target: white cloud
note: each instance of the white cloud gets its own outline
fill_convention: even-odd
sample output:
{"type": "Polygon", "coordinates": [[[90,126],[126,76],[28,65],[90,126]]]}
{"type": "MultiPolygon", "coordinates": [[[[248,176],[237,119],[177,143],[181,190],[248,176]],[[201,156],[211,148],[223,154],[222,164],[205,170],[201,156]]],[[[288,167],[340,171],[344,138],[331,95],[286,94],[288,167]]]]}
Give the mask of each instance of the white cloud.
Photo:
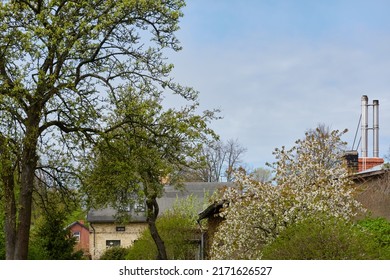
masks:
{"type": "Polygon", "coordinates": [[[181,83],[192,86],[200,92],[200,102],[204,109],[217,108],[222,110],[223,119],[215,122],[212,126],[223,139],[237,138],[248,150],[244,161],[252,165],[262,165],[267,161],[273,161],[272,151],[277,147],[293,145],[295,140],[303,137],[306,130],[314,127],[319,123],[325,123],[335,129],[350,129],[345,138],[351,148],[360,114],[360,99],[363,94],[368,95],[371,104],[373,99],[378,99],[380,103],[380,151],[381,155],[387,152],[390,145],[390,83],[389,75],[390,63],[390,43],[383,33],[366,30],[360,34],[346,34],[344,39],[339,31],[336,38],[328,37],[327,41],[313,40],[306,38],[273,38],[269,40],[248,33],[229,42],[225,37],[222,44],[202,42],[198,42],[188,34],[183,42],[184,50],[171,58],[175,66],[174,77],[181,83]]]}

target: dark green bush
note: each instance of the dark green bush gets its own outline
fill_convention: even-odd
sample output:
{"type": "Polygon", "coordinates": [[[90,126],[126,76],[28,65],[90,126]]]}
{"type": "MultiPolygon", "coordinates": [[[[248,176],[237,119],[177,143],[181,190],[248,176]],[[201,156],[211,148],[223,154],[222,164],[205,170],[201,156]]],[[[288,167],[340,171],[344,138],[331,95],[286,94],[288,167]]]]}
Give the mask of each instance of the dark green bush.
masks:
{"type": "Polygon", "coordinates": [[[117,247],[112,247],[108,249],[104,252],[100,258],[100,260],[125,260],[127,255],[129,251],[129,249],[127,248],[116,246],[117,247]]]}
{"type": "Polygon", "coordinates": [[[373,259],[380,259],[380,252],[378,243],[373,238],[372,234],[353,223],[340,218],[328,217],[325,216],[321,218],[310,218],[293,225],[282,232],[273,242],[266,246],[262,252],[264,259],[306,260],[350,260],[373,259]]]}
{"type": "Polygon", "coordinates": [[[390,260],[390,222],[384,218],[367,218],[358,222],[359,226],[371,233],[375,241],[379,244],[380,250],[380,259],[390,260]]]}
{"type": "Polygon", "coordinates": [[[65,227],[65,221],[67,213],[63,211],[54,211],[49,215],[42,216],[32,230],[29,247],[29,259],[38,260],[77,260],[83,258],[83,253],[80,251],[74,252],[75,239],[70,236],[70,232],[65,227]]]}
{"type": "Polygon", "coordinates": [[[149,230],[145,230],[142,234],[140,238],[134,242],[134,243],[129,249],[129,251],[127,255],[126,254],[126,259],[131,260],[152,260],[156,259],[157,253],[156,245],[155,244],[150,234],[149,230]]]}

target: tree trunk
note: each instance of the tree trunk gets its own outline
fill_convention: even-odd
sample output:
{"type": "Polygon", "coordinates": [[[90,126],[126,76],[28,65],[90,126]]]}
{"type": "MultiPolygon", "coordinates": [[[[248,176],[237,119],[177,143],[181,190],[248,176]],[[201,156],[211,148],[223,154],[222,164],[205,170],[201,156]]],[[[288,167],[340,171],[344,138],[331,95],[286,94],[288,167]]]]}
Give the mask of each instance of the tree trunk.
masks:
{"type": "Polygon", "coordinates": [[[23,260],[27,259],[28,255],[29,236],[31,223],[32,201],[33,186],[34,186],[35,171],[38,159],[36,150],[37,146],[39,125],[39,110],[34,110],[26,123],[26,132],[23,143],[23,148],[21,160],[21,182],[19,198],[19,203],[18,224],[14,258],[18,260],[23,260]]]}
{"type": "Polygon", "coordinates": [[[148,198],[146,202],[147,206],[147,220],[150,232],[153,239],[157,247],[158,254],[157,255],[157,259],[162,260],[168,260],[166,250],[164,243],[159,234],[156,225],[156,221],[159,211],[158,203],[157,202],[156,197],[152,197],[154,198],[148,198]]]}

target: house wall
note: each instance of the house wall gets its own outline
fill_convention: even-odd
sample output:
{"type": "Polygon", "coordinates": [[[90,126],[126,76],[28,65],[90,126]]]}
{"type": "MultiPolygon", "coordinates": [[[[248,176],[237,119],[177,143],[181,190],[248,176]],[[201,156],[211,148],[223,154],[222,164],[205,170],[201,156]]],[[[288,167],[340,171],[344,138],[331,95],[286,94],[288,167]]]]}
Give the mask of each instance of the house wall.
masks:
{"type": "Polygon", "coordinates": [[[361,202],[364,207],[375,217],[384,217],[390,221],[390,172],[386,172],[385,174],[359,182],[358,187],[360,191],[356,198],[357,200],[361,202]]]}
{"type": "Polygon", "coordinates": [[[127,247],[132,246],[133,242],[138,239],[140,235],[147,227],[147,223],[131,223],[124,226],[111,223],[90,223],[90,239],[89,237],[91,259],[99,259],[106,249],[110,247],[106,245],[109,240],[115,241],[120,240],[120,247],[127,247]],[[118,226],[125,227],[124,231],[117,231],[118,226]]]}
{"type": "Polygon", "coordinates": [[[83,226],[77,223],[70,228],[70,230],[72,233],[72,234],[76,232],[80,232],[80,238],[78,242],[76,243],[74,247],[75,251],[82,250],[84,253],[84,255],[88,255],[89,253],[89,230],[83,226]]]}

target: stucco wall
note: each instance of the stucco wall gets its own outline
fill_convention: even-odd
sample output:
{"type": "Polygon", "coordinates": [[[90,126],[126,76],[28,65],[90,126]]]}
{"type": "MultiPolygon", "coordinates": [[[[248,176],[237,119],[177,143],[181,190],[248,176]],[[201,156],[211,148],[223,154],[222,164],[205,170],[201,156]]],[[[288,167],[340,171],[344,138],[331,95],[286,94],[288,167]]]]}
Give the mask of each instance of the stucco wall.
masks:
{"type": "Polygon", "coordinates": [[[92,259],[99,259],[100,257],[107,248],[106,243],[109,240],[120,240],[120,247],[128,247],[132,245],[134,241],[138,239],[142,231],[147,228],[147,223],[133,223],[125,225],[125,231],[117,231],[116,227],[122,225],[116,225],[112,223],[95,223],[90,225],[90,236],[89,240],[90,244],[90,252],[92,259]]]}
{"type": "Polygon", "coordinates": [[[384,217],[390,221],[390,172],[386,172],[384,175],[373,178],[359,184],[360,193],[356,197],[371,214],[375,217],[384,217]]]}

